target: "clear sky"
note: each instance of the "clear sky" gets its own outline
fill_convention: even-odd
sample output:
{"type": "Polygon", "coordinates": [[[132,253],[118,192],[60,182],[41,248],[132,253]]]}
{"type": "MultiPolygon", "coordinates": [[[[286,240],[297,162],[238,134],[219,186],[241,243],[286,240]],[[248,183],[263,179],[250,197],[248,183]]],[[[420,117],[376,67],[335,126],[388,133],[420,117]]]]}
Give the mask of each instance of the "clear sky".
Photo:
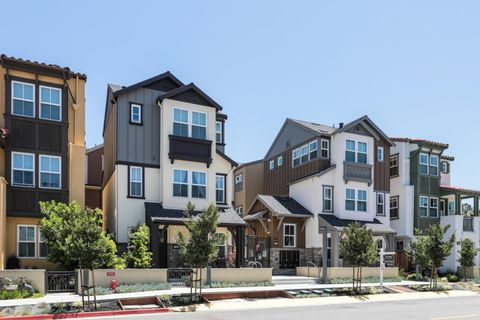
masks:
{"type": "Polygon", "coordinates": [[[227,153],[238,162],[255,160],[263,157],[287,116],[326,124],[348,122],[367,113],[388,135],[426,138],[451,144],[446,154],[456,156],[453,168],[453,184],[480,189],[479,158],[480,116],[480,1],[474,1],[230,1],[28,1],[2,1],[0,20],[0,53],[69,67],[88,76],[86,96],[87,102],[86,142],[89,147],[102,142],[102,127],[107,83],[129,85],[169,70],[185,83],[193,82],[224,107],[229,117],[226,129],[227,153]]]}

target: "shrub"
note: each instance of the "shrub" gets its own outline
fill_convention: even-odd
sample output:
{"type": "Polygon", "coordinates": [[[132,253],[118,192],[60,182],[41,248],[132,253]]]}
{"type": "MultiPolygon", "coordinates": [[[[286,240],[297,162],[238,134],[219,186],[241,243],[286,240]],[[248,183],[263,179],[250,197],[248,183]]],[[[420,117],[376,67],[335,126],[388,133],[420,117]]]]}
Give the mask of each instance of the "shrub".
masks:
{"type": "MultiPolygon", "coordinates": [[[[335,278],[330,280],[331,285],[332,284],[347,284],[352,282],[352,278],[335,278]]],[[[364,283],[378,283],[380,282],[380,278],[378,277],[366,277],[361,281],[364,283]]],[[[399,277],[386,277],[388,278],[384,278],[384,282],[401,282],[403,278],[399,277]]]]}
{"type": "Polygon", "coordinates": [[[150,252],[149,245],[150,237],[149,228],[144,224],[138,226],[128,234],[128,250],[125,259],[126,263],[129,268],[150,268],[152,261],[152,252],[150,252]]]}
{"type": "Polygon", "coordinates": [[[409,286],[409,288],[420,292],[439,291],[446,291],[451,290],[451,287],[446,284],[440,284],[436,286],[438,287],[431,288],[429,285],[413,285],[409,286]]]}
{"type": "Polygon", "coordinates": [[[127,284],[118,285],[114,293],[110,288],[100,287],[96,287],[96,295],[104,295],[116,293],[120,293],[141,292],[148,291],[167,290],[171,289],[171,285],[168,283],[156,282],[151,283],[127,284]]]}
{"type": "Polygon", "coordinates": [[[0,291],[0,300],[18,299],[22,299],[30,297],[30,293],[26,290],[21,290],[17,289],[13,290],[8,290],[5,288],[1,290],[0,291]]]}
{"type": "Polygon", "coordinates": [[[459,277],[455,274],[448,274],[447,277],[448,282],[457,282],[459,281],[459,277]]]}
{"type": "Polygon", "coordinates": [[[242,287],[254,287],[269,286],[273,286],[273,283],[270,281],[257,281],[255,282],[212,282],[210,286],[212,288],[223,288],[242,287]]]}
{"type": "Polygon", "coordinates": [[[414,281],[417,280],[416,275],[415,273],[411,273],[406,276],[406,280],[410,281],[414,281]]]}

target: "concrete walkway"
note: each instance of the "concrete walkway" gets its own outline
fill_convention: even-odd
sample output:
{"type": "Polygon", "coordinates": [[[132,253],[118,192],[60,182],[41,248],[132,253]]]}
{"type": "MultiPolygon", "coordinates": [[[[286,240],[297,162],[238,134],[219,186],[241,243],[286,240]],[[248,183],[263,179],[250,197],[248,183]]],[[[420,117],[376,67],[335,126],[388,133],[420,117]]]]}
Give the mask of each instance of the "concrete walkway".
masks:
{"type": "MultiPolygon", "coordinates": [[[[202,289],[202,292],[236,292],[253,291],[276,290],[312,289],[338,288],[349,287],[351,284],[289,284],[287,285],[279,285],[263,287],[246,287],[224,288],[208,288],[202,289]]],[[[36,298],[9,300],[0,300],[0,308],[9,306],[28,305],[34,305],[41,302],[52,303],[61,303],[82,301],[79,295],[71,293],[58,293],[56,294],[48,294],[40,298],[36,298]]],[[[186,287],[174,287],[168,290],[165,290],[138,292],[113,294],[97,296],[97,301],[118,299],[123,298],[158,296],[166,294],[171,295],[175,295],[189,293],[190,289],[186,287]]],[[[385,282],[384,285],[400,285],[425,284],[425,282],[407,281],[402,281],[400,282],[385,282]]],[[[374,286],[379,286],[379,283],[365,283],[363,286],[367,287],[374,286]]]]}

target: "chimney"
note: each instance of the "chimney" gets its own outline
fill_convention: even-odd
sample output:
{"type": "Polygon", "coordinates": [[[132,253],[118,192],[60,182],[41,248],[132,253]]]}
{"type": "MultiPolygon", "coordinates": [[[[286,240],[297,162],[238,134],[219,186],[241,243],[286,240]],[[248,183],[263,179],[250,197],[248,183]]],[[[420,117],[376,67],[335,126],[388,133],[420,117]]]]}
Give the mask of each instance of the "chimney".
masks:
{"type": "Polygon", "coordinates": [[[342,129],[344,125],[343,121],[342,123],[341,121],[339,124],[339,129],[342,129]]]}

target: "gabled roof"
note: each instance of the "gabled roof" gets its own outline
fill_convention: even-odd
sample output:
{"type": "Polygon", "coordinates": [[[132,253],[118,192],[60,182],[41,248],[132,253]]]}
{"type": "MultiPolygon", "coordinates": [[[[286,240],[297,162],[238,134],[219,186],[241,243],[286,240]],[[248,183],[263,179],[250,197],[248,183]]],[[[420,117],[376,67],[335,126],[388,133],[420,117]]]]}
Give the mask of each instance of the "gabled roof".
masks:
{"type": "Polygon", "coordinates": [[[235,167],[238,166],[238,163],[234,161],[234,160],[229,157],[224,153],[217,149],[216,148],[216,153],[218,154],[226,160],[233,166],[231,167],[235,167]]]}
{"type": "Polygon", "coordinates": [[[172,89],[184,86],[184,84],[178,79],[169,71],[167,71],[161,74],[145,80],[132,85],[127,87],[122,87],[118,90],[114,90],[114,96],[116,97],[120,95],[130,91],[141,87],[145,87],[155,83],[163,80],[167,80],[171,83],[174,88],[172,88],[172,89]]]}
{"type": "Polygon", "coordinates": [[[289,197],[284,197],[265,195],[258,195],[252,205],[246,213],[250,213],[251,210],[256,202],[259,201],[273,214],[277,216],[283,217],[287,216],[296,217],[306,217],[313,216],[313,214],[294,199],[289,197]]]}
{"type": "Polygon", "coordinates": [[[449,147],[449,144],[441,142],[434,141],[425,139],[414,138],[398,137],[393,137],[392,140],[398,142],[408,142],[408,143],[429,145],[445,149],[449,147]]]}
{"type": "Polygon", "coordinates": [[[172,99],[176,98],[180,101],[182,101],[204,105],[210,106],[215,108],[219,111],[223,109],[220,105],[216,102],[200,89],[193,83],[189,84],[170,91],[158,97],[157,102],[158,104],[165,99],[172,99]]]}
{"type": "Polygon", "coordinates": [[[370,127],[378,134],[371,132],[373,136],[377,136],[377,135],[392,146],[394,146],[395,145],[393,141],[371,120],[367,115],[365,115],[361,117],[349,123],[348,123],[341,128],[339,128],[339,131],[343,132],[347,131],[355,126],[359,124],[367,124],[366,128],[369,132],[370,130],[369,126],[370,127]]]}
{"type": "Polygon", "coordinates": [[[297,119],[287,118],[287,121],[291,121],[295,123],[299,124],[309,129],[314,131],[319,134],[327,134],[329,135],[334,133],[338,129],[332,126],[325,125],[306,121],[297,119]]]}

